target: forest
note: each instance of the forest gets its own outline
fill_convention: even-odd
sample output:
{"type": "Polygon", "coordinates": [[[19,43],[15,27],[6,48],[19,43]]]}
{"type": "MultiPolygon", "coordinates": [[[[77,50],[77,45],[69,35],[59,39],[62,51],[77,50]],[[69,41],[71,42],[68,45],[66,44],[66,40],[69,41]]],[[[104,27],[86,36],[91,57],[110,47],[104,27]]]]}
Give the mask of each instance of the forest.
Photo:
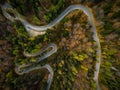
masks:
{"type": "Polygon", "coordinates": [[[119,90],[120,86],[120,0],[0,0],[0,90],[119,90]]]}

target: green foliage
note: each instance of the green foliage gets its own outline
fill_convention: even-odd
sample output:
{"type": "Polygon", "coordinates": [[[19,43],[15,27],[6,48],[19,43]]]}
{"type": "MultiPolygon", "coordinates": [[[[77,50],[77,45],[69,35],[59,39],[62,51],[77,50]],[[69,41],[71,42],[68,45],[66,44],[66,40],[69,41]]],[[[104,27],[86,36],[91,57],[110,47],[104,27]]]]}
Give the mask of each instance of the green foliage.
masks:
{"type": "Polygon", "coordinates": [[[94,88],[91,90],[96,90],[96,83],[92,80],[90,80],[91,86],[92,87],[94,88]]]}
{"type": "Polygon", "coordinates": [[[61,34],[62,37],[67,37],[69,35],[69,31],[65,30],[60,31],[62,32],[62,36],[61,34]]]}
{"type": "Polygon", "coordinates": [[[108,3],[110,4],[107,4],[103,7],[104,11],[105,16],[106,15],[110,12],[112,7],[112,3],[108,3]]]}
{"type": "Polygon", "coordinates": [[[83,61],[83,60],[88,58],[88,55],[83,53],[79,54],[75,53],[73,53],[73,58],[77,60],[78,61],[83,61]]]}
{"type": "Polygon", "coordinates": [[[44,15],[44,17],[43,17],[46,21],[50,21],[50,19],[48,15],[44,15]]]}
{"type": "Polygon", "coordinates": [[[86,24],[88,23],[85,19],[83,22],[82,20],[81,26],[82,28],[86,28],[86,24]]]}
{"type": "Polygon", "coordinates": [[[105,21],[104,29],[106,29],[100,33],[102,34],[100,35],[104,36],[109,34],[115,31],[115,29],[111,26],[114,24],[108,21],[105,21]]]}
{"type": "Polygon", "coordinates": [[[30,18],[32,18],[32,23],[36,25],[40,25],[41,23],[41,22],[37,16],[36,15],[32,15],[34,16],[30,18]]]}
{"type": "Polygon", "coordinates": [[[33,54],[34,53],[40,52],[42,45],[41,43],[40,43],[36,45],[31,47],[27,47],[25,52],[33,54]]]}
{"type": "Polygon", "coordinates": [[[15,49],[13,52],[14,55],[17,55],[19,51],[17,50],[19,49],[15,49]]]}
{"type": "Polygon", "coordinates": [[[28,33],[27,32],[20,22],[15,22],[14,27],[16,29],[18,36],[21,36],[25,38],[28,38],[28,33]]]}
{"type": "Polygon", "coordinates": [[[111,71],[110,67],[113,65],[109,62],[105,62],[105,64],[102,64],[101,67],[101,71],[102,73],[100,77],[100,82],[104,85],[108,87],[109,87],[110,90],[119,90],[120,86],[119,87],[120,81],[119,82],[120,78],[120,77],[116,76],[115,75],[113,71],[111,71]]]}
{"type": "Polygon", "coordinates": [[[73,74],[76,75],[78,74],[78,70],[74,67],[72,65],[71,69],[73,74]]]}
{"type": "Polygon", "coordinates": [[[7,81],[12,81],[13,79],[13,72],[11,71],[6,74],[7,81]]]}
{"type": "Polygon", "coordinates": [[[81,64],[81,69],[86,70],[84,71],[88,71],[88,68],[82,65],[81,64]]]}
{"type": "Polygon", "coordinates": [[[117,51],[116,49],[110,49],[107,54],[109,55],[113,55],[118,52],[117,51]]]}
{"type": "Polygon", "coordinates": [[[71,90],[72,89],[72,85],[74,82],[75,77],[78,73],[78,71],[80,67],[80,63],[75,60],[73,60],[73,59],[70,55],[65,52],[61,52],[63,53],[60,52],[64,50],[63,49],[62,47],[60,50],[59,49],[57,53],[60,55],[57,55],[56,59],[55,57],[56,66],[52,68],[54,68],[54,70],[55,74],[54,72],[55,75],[53,75],[57,77],[56,79],[55,77],[52,83],[51,89],[56,90],[60,90],[63,89],[61,90],[65,89],[69,90],[70,89],[71,90]],[[59,54],[60,53],[62,54],[59,54]]]}
{"type": "Polygon", "coordinates": [[[110,48],[103,48],[103,52],[102,53],[104,57],[104,59],[110,59],[114,58],[115,60],[115,56],[114,56],[118,51],[114,48],[108,49],[110,48]]]}
{"type": "Polygon", "coordinates": [[[54,5],[54,4],[50,7],[49,12],[44,15],[44,19],[49,22],[52,20],[53,20],[62,12],[63,6],[67,6],[69,2],[69,0],[58,0],[57,4],[54,5]],[[66,4],[65,5],[65,3],[66,3],[66,4]],[[54,16],[54,17],[53,18],[53,16],[54,16]]]}
{"type": "Polygon", "coordinates": [[[120,14],[120,10],[116,12],[111,16],[112,19],[119,18],[120,14]]]}

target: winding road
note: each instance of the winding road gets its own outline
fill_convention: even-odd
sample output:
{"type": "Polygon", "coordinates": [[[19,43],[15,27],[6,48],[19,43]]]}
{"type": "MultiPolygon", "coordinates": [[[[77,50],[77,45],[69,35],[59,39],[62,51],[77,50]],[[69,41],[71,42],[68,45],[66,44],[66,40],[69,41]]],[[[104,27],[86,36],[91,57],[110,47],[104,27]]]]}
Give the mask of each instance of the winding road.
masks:
{"type": "MultiPolygon", "coordinates": [[[[70,6],[66,9],[55,19],[50,23],[46,25],[42,26],[36,26],[31,24],[25,20],[21,18],[21,17],[12,7],[12,6],[7,3],[3,4],[5,5],[1,5],[1,8],[3,13],[5,17],[12,21],[18,20],[21,21],[25,28],[29,34],[31,36],[35,36],[45,34],[46,30],[51,28],[61,21],[64,17],[72,11],[75,10],[82,10],[88,17],[89,22],[92,27],[91,28],[94,34],[93,33],[93,38],[96,42],[97,46],[97,51],[96,55],[97,57],[96,66],[95,70],[96,69],[94,73],[94,80],[96,83],[97,90],[100,90],[99,82],[98,81],[98,77],[100,68],[101,56],[101,48],[96,28],[95,24],[94,20],[95,21],[93,16],[92,11],[90,8],[80,5],[72,5],[70,6]],[[7,10],[9,10],[14,14],[13,16],[8,13],[7,10]]],[[[48,83],[47,90],[49,90],[53,76],[53,71],[51,67],[47,64],[46,65],[41,67],[42,66],[37,66],[33,68],[31,68],[28,70],[24,70],[21,72],[20,68],[22,68],[32,65],[30,64],[26,65],[21,65],[15,69],[16,73],[21,74],[28,73],[28,72],[36,69],[47,68],[50,73],[50,75],[48,79],[48,83]]],[[[55,44],[51,44],[50,47],[52,47],[52,50],[38,59],[37,63],[46,58],[50,56],[57,51],[57,48],[55,44]]],[[[30,57],[39,55],[40,54],[44,52],[40,52],[35,54],[29,54],[24,52],[24,54],[26,57],[30,57]]],[[[47,50],[49,46],[50,45],[48,45],[47,50]]]]}

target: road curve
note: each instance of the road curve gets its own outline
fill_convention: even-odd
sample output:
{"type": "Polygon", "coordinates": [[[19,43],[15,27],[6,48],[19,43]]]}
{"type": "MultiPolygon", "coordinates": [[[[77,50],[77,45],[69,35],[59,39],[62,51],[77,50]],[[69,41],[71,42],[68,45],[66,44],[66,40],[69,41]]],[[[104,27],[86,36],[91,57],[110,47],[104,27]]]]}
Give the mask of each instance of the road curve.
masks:
{"type": "Polygon", "coordinates": [[[96,57],[97,55],[96,59],[97,58],[96,66],[95,70],[96,69],[94,73],[94,81],[95,81],[97,86],[97,90],[100,90],[98,79],[99,72],[100,68],[101,56],[101,48],[99,40],[97,33],[96,27],[95,24],[94,20],[95,21],[93,16],[92,11],[90,8],[80,5],[72,5],[70,6],[66,9],[55,19],[50,23],[46,25],[42,26],[36,26],[29,23],[25,20],[21,18],[19,14],[15,11],[14,11],[10,5],[6,4],[2,6],[1,4],[1,6],[3,13],[6,17],[7,18],[12,21],[16,20],[20,20],[28,32],[29,33],[32,29],[34,33],[35,32],[38,32],[36,33],[44,34],[47,29],[49,29],[54,26],[58,23],[68,14],[72,11],[75,10],[82,10],[88,17],[89,23],[90,23],[92,27],[91,28],[94,34],[93,35],[94,40],[96,41],[97,46],[97,50],[96,57]],[[6,10],[9,9],[14,13],[15,17],[15,18],[8,13],[7,12],[6,10]]]}

